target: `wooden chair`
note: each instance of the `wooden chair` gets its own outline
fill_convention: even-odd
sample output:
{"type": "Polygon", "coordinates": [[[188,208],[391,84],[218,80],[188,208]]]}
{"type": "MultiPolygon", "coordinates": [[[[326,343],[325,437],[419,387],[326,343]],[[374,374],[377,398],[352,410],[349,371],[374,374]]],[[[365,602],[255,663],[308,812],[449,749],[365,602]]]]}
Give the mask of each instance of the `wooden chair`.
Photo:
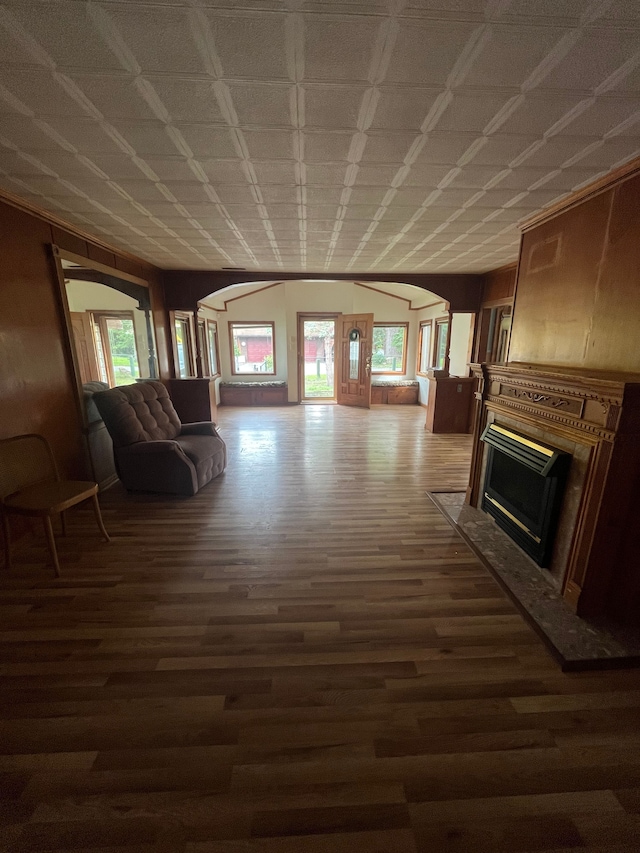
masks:
{"type": "Polygon", "coordinates": [[[52,524],[52,515],[60,514],[63,535],[66,535],[65,510],[86,500],[91,500],[99,529],[107,543],[110,539],[103,523],[97,496],[98,486],[95,482],[61,480],[50,446],[44,437],[36,434],[30,434],[0,440],[0,512],[3,526],[5,551],[5,569],[11,569],[10,529],[8,517],[10,513],[42,518],[56,576],[61,576],[52,524]]]}

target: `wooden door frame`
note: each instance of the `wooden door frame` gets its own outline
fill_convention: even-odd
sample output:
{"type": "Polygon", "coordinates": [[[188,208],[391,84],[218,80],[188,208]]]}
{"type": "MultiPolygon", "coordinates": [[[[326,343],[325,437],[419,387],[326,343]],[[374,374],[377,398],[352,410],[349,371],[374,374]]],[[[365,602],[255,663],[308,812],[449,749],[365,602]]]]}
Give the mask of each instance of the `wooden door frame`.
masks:
{"type": "Polygon", "coordinates": [[[298,383],[298,392],[297,396],[299,404],[310,402],[310,403],[319,402],[331,404],[337,402],[337,398],[335,344],[335,332],[337,329],[337,319],[340,315],[340,312],[297,312],[297,346],[296,350],[298,383]],[[334,393],[332,397],[314,398],[305,399],[304,394],[304,319],[329,320],[334,320],[334,393]]]}

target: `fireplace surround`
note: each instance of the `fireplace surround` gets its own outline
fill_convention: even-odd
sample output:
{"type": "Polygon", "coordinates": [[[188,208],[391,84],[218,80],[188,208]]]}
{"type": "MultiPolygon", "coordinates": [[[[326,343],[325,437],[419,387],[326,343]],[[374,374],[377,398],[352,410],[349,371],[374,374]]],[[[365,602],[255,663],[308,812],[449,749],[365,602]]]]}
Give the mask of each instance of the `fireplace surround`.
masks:
{"type": "Polygon", "coordinates": [[[547,558],[549,574],[568,604],[583,618],[606,617],[620,624],[640,627],[640,375],[603,372],[514,362],[505,364],[471,364],[476,383],[474,395],[474,447],[466,502],[479,509],[483,509],[485,479],[491,446],[481,438],[489,426],[494,425],[544,447],[565,452],[572,458],[557,516],[557,531],[547,558]]]}

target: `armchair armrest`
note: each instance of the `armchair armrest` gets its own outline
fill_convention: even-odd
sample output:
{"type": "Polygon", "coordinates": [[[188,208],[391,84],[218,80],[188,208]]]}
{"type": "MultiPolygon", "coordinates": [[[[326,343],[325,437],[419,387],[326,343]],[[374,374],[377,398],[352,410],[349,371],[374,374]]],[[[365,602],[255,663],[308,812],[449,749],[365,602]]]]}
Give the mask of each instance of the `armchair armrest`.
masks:
{"type": "Polygon", "coordinates": [[[179,434],[183,436],[192,435],[207,435],[216,437],[218,434],[215,423],[211,422],[195,422],[188,424],[182,424],[181,433],[179,434]]]}
{"type": "Polygon", "coordinates": [[[149,455],[163,453],[173,453],[177,452],[182,455],[183,452],[178,443],[172,440],[154,440],[152,441],[143,441],[135,443],[119,449],[120,455],[149,455]]]}

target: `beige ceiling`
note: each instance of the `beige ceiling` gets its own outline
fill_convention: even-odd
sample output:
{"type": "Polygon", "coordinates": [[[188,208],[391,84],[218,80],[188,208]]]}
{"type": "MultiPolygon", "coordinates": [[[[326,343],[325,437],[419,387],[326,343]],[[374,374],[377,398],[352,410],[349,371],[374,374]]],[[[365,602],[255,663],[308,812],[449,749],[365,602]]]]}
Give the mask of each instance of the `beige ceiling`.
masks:
{"type": "Polygon", "coordinates": [[[86,2],[80,0],[0,0],[0,186],[127,250],[167,268],[217,268],[233,266],[271,270],[459,272],[488,270],[517,257],[517,221],[640,153],[640,0],[205,0],[86,2]]]}

